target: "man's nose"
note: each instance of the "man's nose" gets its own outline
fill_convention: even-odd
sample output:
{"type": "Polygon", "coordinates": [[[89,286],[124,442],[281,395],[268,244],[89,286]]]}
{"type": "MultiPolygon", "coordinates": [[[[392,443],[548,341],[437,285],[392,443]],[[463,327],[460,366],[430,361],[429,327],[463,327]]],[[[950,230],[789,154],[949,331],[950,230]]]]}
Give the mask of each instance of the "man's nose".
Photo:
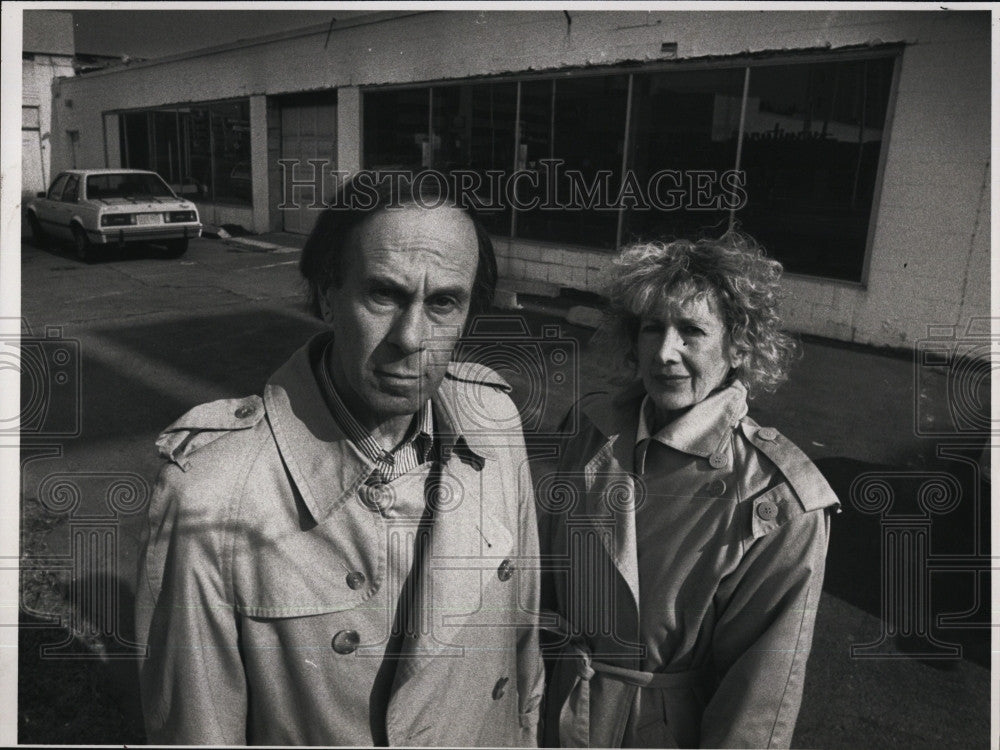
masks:
{"type": "Polygon", "coordinates": [[[666,363],[674,363],[680,361],[684,343],[682,338],[676,328],[672,327],[667,327],[663,334],[658,352],[658,357],[661,362],[666,363]]]}
{"type": "Polygon", "coordinates": [[[426,340],[429,334],[428,321],[423,311],[419,305],[410,305],[403,308],[397,316],[391,329],[389,339],[396,346],[405,354],[409,354],[419,351],[426,346],[426,340]]]}

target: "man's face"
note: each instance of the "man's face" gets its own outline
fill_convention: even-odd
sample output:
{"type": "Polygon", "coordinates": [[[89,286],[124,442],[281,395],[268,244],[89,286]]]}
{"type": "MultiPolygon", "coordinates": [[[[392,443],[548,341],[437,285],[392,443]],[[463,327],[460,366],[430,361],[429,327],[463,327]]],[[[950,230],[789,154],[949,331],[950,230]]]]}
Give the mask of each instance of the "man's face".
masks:
{"type": "Polygon", "coordinates": [[[369,217],[354,231],[344,261],[341,286],[328,289],[321,303],[324,318],[336,333],[332,361],[328,363],[332,380],[356,418],[368,429],[415,413],[423,402],[437,391],[467,316],[478,262],[478,247],[475,229],[469,217],[455,208],[443,207],[430,209],[408,206],[398,210],[381,210],[369,217]]]}

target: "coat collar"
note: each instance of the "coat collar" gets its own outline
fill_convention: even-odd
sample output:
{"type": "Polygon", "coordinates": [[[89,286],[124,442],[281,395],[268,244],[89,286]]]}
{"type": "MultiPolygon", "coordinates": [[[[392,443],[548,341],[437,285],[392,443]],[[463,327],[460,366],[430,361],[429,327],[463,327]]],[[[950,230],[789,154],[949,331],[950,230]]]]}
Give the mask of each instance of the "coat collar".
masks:
{"type": "MultiPolygon", "coordinates": [[[[637,612],[639,604],[639,583],[635,521],[635,509],[645,501],[645,483],[634,474],[641,405],[646,394],[642,381],[635,381],[612,398],[592,401],[583,406],[583,412],[605,439],[604,445],[585,466],[585,472],[592,484],[586,496],[587,516],[596,519],[614,516],[613,534],[602,534],[601,538],[606,550],[629,589],[637,612]]],[[[737,382],[704,400],[653,438],[691,454],[704,457],[716,453],[731,433],[733,426],[746,412],[745,386],[737,382]]]]}
{"type": "Polygon", "coordinates": [[[719,444],[747,413],[746,388],[740,380],[714,393],[653,435],[640,431],[645,425],[645,420],[640,418],[640,410],[646,398],[646,392],[641,380],[635,380],[610,399],[606,399],[584,409],[587,416],[597,429],[607,438],[626,439],[633,444],[648,437],[683,452],[706,458],[717,450],[719,444]]]}
{"type": "Polygon", "coordinates": [[[747,414],[746,387],[739,381],[735,381],[732,385],[715,392],[655,433],[650,435],[647,427],[651,404],[648,397],[644,398],[638,413],[637,443],[648,438],[685,453],[705,458],[718,451],[720,444],[728,438],[734,427],[747,414]]]}
{"type": "MultiPolygon", "coordinates": [[[[312,366],[332,337],[333,333],[320,333],[301,348],[271,377],[264,390],[264,403],[276,444],[305,505],[316,522],[320,522],[354,496],[374,468],[374,462],[362,454],[343,432],[326,405],[320,384],[316,380],[312,366]]],[[[446,459],[453,453],[480,462],[495,456],[495,450],[455,407],[456,393],[461,381],[446,377],[432,401],[437,439],[441,440],[442,454],[446,459]]]]}

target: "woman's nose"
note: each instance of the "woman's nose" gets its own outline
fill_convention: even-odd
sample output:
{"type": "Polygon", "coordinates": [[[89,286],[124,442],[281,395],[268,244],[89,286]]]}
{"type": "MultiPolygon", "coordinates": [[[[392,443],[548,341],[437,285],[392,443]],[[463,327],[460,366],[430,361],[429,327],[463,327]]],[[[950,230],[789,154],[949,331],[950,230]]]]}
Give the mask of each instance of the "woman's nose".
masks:
{"type": "Polygon", "coordinates": [[[669,327],[665,329],[658,352],[658,356],[661,362],[666,363],[676,362],[680,361],[680,356],[683,345],[683,341],[678,331],[674,327],[669,327]]]}

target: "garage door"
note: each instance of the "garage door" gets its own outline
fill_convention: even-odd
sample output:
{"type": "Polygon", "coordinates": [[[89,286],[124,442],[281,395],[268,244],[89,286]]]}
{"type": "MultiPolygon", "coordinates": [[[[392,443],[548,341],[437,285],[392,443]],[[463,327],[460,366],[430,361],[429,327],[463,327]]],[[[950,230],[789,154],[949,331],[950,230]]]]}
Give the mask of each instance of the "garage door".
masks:
{"type": "MultiPolygon", "coordinates": [[[[294,160],[294,168],[290,165],[285,169],[294,169],[293,175],[296,181],[311,181],[313,177],[313,168],[308,161],[320,159],[325,161],[324,176],[325,199],[330,202],[336,184],[330,173],[336,169],[337,108],[335,92],[324,92],[318,95],[283,99],[281,103],[281,152],[283,160],[294,160]]],[[[311,231],[320,209],[310,208],[312,193],[310,189],[296,188],[293,193],[294,199],[286,202],[298,204],[297,208],[283,208],[283,225],[286,232],[307,234],[311,231]]]]}

